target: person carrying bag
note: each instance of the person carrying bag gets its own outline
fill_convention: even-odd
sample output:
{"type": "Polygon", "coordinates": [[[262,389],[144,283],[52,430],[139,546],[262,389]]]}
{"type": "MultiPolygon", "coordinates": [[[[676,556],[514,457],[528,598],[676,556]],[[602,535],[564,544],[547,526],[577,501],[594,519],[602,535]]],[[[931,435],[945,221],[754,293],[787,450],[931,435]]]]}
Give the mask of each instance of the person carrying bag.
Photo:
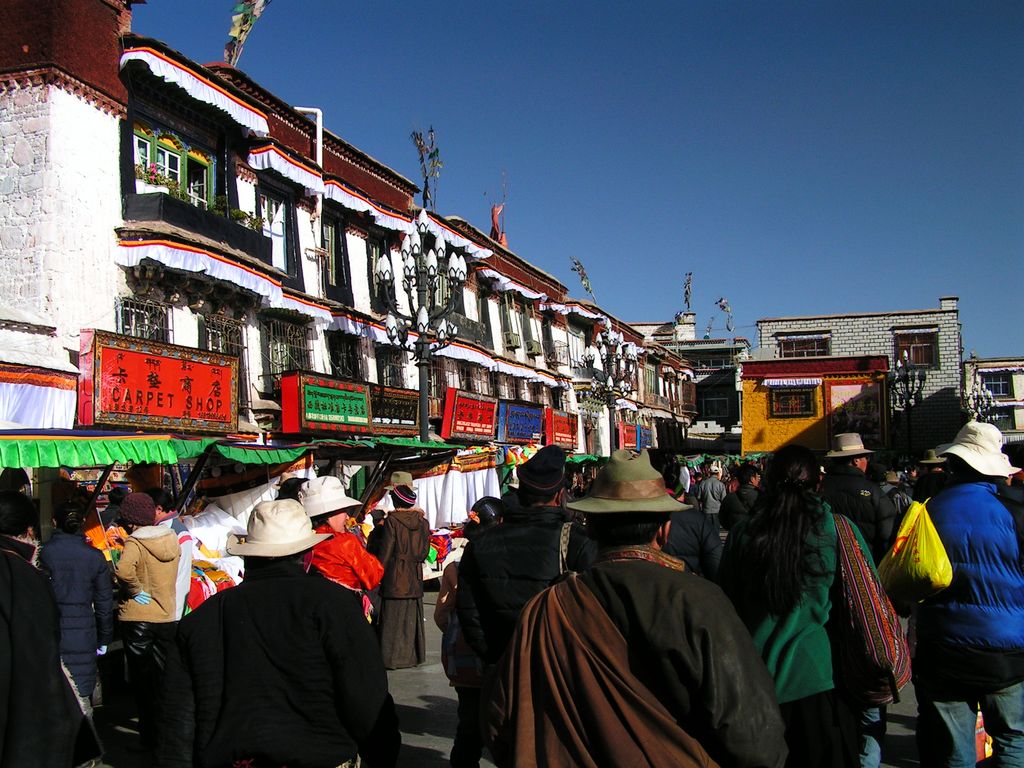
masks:
{"type": "Polygon", "coordinates": [[[949,586],[952,581],[952,567],[941,539],[928,513],[927,502],[913,502],[905,515],[892,548],[879,564],[878,573],[884,587],[890,598],[898,603],[916,603],[936,594],[949,586]]]}

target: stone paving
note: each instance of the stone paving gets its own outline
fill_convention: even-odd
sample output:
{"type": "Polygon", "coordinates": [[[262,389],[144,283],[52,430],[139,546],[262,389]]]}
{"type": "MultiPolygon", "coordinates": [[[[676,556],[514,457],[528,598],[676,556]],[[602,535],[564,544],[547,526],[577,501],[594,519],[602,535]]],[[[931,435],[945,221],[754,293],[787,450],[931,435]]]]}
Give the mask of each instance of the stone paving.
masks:
{"type": "MultiPolygon", "coordinates": [[[[396,704],[401,725],[403,745],[398,765],[404,768],[437,768],[447,765],[456,723],[456,698],[444,675],[440,660],[440,635],[431,618],[437,592],[427,592],[424,601],[428,658],[425,664],[417,668],[389,671],[389,682],[396,704]]],[[[109,768],[147,768],[150,764],[149,755],[131,749],[137,739],[130,698],[126,689],[108,690],[107,704],[97,710],[97,722],[108,751],[105,766],[109,768]]],[[[883,754],[883,765],[895,768],[910,768],[919,765],[914,744],[914,724],[916,707],[911,686],[903,692],[903,700],[889,708],[889,731],[883,754]]],[[[480,765],[493,768],[494,764],[485,758],[480,765]]]]}

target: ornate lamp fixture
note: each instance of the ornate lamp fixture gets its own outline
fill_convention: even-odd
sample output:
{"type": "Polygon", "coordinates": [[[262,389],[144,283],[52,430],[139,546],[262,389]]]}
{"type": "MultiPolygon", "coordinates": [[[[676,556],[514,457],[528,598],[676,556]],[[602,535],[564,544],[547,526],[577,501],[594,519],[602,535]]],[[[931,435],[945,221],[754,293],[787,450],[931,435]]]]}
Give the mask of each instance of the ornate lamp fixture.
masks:
{"type": "Polygon", "coordinates": [[[607,406],[609,414],[609,430],[610,452],[616,448],[615,425],[616,401],[631,392],[636,388],[636,377],[638,366],[638,357],[635,345],[626,343],[622,334],[611,327],[611,323],[607,322],[595,340],[597,344],[588,346],[583,355],[583,362],[589,368],[594,369],[592,385],[592,394],[607,406]],[[595,369],[594,365],[600,359],[601,369],[595,369]]]}
{"type": "Polygon", "coordinates": [[[388,310],[385,327],[389,340],[412,354],[419,370],[420,439],[425,442],[429,440],[429,373],[433,354],[458,335],[458,327],[447,320],[457,305],[457,298],[464,287],[467,275],[466,259],[454,249],[447,256],[444,240],[436,236],[435,245],[424,252],[424,245],[429,229],[426,210],[422,210],[414,222],[414,230],[406,236],[401,248],[401,282],[406,301],[401,303],[391,288],[394,275],[389,254],[383,254],[375,267],[375,276],[379,284],[385,286],[384,297],[388,310]],[[449,291],[439,304],[438,290],[443,276],[447,278],[449,291]],[[415,337],[410,347],[410,337],[413,333],[415,337]],[[445,275],[441,276],[440,269],[445,269],[445,275]],[[405,312],[400,304],[408,308],[405,312]]]}
{"type": "Polygon", "coordinates": [[[891,408],[894,418],[898,418],[900,414],[906,414],[907,444],[907,453],[912,455],[913,448],[912,437],[912,424],[911,413],[913,408],[922,401],[922,392],[926,379],[926,371],[922,368],[914,368],[910,365],[908,352],[904,350],[903,356],[897,358],[894,369],[888,373],[888,379],[891,408]]]}

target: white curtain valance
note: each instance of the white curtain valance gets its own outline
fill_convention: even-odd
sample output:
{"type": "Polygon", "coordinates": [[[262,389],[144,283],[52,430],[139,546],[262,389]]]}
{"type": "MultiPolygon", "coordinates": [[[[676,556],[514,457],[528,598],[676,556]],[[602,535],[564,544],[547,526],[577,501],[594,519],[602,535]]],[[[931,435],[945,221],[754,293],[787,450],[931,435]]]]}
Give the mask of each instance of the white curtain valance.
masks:
{"type": "Polygon", "coordinates": [[[546,301],[541,303],[540,307],[541,311],[552,311],[564,315],[573,314],[585,318],[595,320],[605,320],[604,316],[599,313],[588,310],[574,303],[563,303],[546,301]]]}
{"type": "Polygon", "coordinates": [[[619,410],[638,411],[638,405],[631,401],[627,400],[623,398],[616,399],[615,407],[619,410]]]}
{"type": "Polygon", "coordinates": [[[763,385],[770,388],[783,388],[812,387],[819,386],[823,383],[821,378],[769,378],[762,381],[763,385]]]}
{"type": "Polygon", "coordinates": [[[311,195],[324,193],[324,183],[321,175],[316,171],[284,153],[275,146],[271,144],[251,150],[247,158],[247,163],[256,170],[271,170],[300,185],[311,195]]]}
{"type": "Polygon", "coordinates": [[[777,333],[776,336],[779,341],[817,340],[830,339],[832,333],[828,332],[822,333],[804,334],[777,333]]]}
{"type": "Polygon", "coordinates": [[[938,333],[938,326],[925,326],[927,327],[903,328],[893,329],[893,335],[907,335],[923,333],[938,333]]]}
{"type": "Polygon", "coordinates": [[[155,76],[180,87],[195,99],[215,107],[225,112],[238,124],[261,136],[270,134],[266,114],[247,104],[213,81],[190,70],[154,49],[146,47],[126,48],[120,59],[121,69],[130,61],[140,61],[146,65],[155,76]]]}
{"type": "Polygon", "coordinates": [[[333,179],[327,179],[324,185],[324,192],[325,198],[333,201],[350,210],[361,213],[369,213],[377,225],[390,230],[405,233],[412,231],[413,225],[410,220],[385,210],[363,195],[333,179]]]}
{"type": "Polygon", "coordinates": [[[486,259],[494,254],[491,250],[481,247],[451,229],[428,213],[427,222],[428,230],[437,237],[441,238],[451,246],[463,249],[470,258],[479,259],[486,259]]]}
{"type": "Polygon", "coordinates": [[[979,367],[975,369],[977,373],[982,375],[988,373],[1013,372],[1020,372],[1024,371],[1024,366],[1011,366],[1007,367],[984,367],[986,368],[979,367]]]}
{"type": "Polygon", "coordinates": [[[544,301],[548,298],[546,294],[532,290],[509,278],[492,269],[486,268],[478,270],[478,274],[495,281],[495,286],[497,290],[504,292],[516,292],[531,300],[537,300],[544,301]]]}
{"type": "Polygon", "coordinates": [[[217,254],[192,246],[160,240],[120,241],[115,257],[116,263],[124,267],[135,267],[148,258],[170,268],[195,273],[202,273],[216,279],[235,284],[260,296],[264,306],[292,310],[308,316],[322,324],[332,322],[332,315],[327,308],[299,298],[285,295],[279,282],[271,277],[239,264],[217,254]]]}

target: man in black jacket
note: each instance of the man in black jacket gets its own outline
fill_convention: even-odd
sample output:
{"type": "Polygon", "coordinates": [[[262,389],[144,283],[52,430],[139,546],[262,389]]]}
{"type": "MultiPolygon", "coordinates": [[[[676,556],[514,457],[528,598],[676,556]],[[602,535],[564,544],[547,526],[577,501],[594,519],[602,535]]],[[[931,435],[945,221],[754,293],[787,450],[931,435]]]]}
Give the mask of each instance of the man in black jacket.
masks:
{"type": "MultiPolygon", "coordinates": [[[[844,515],[859,527],[871,551],[875,564],[879,563],[886,553],[894,535],[896,511],[892,501],[885,495],[878,484],[865,477],[871,451],[864,447],[861,436],[856,433],[841,433],[834,437],[831,451],[825,455],[833,461],[823,482],[822,496],[835,513],[844,515]]],[[[886,733],[886,707],[864,709],[859,715],[860,745],[860,768],[876,768],[880,765],[882,744],[886,733]]]]}
{"type": "Polygon", "coordinates": [[[860,435],[856,433],[843,433],[835,436],[831,450],[825,456],[833,461],[823,482],[822,496],[830,505],[834,513],[844,515],[859,527],[870,549],[876,565],[884,557],[892,541],[896,511],[892,502],[882,491],[879,485],[868,480],[865,473],[869,462],[868,456],[874,452],[865,448],[860,435]]]}
{"type": "Polygon", "coordinates": [[[565,453],[556,446],[546,446],[518,469],[520,508],[507,511],[500,524],[480,533],[466,546],[460,563],[457,611],[465,639],[485,663],[493,664],[500,658],[511,637],[523,606],[565,571],[582,571],[590,565],[596,554],[596,545],[588,539],[583,527],[571,522],[563,506],[565,453]]]}
{"type": "Polygon", "coordinates": [[[228,537],[227,552],[245,557],[245,580],[238,586],[215,595],[182,620],[167,661],[156,765],[201,768],[248,764],[330,766],[354,764],[357,753],[368,768],[394,767],[400,744],[397,718],[378,644],[355,593],[329,580],[308,575],[302,565],[303,554],[331,534],[315,534],[300,503],[291,499],[260,503],[251,514],[246,537],[228,537]]]}

